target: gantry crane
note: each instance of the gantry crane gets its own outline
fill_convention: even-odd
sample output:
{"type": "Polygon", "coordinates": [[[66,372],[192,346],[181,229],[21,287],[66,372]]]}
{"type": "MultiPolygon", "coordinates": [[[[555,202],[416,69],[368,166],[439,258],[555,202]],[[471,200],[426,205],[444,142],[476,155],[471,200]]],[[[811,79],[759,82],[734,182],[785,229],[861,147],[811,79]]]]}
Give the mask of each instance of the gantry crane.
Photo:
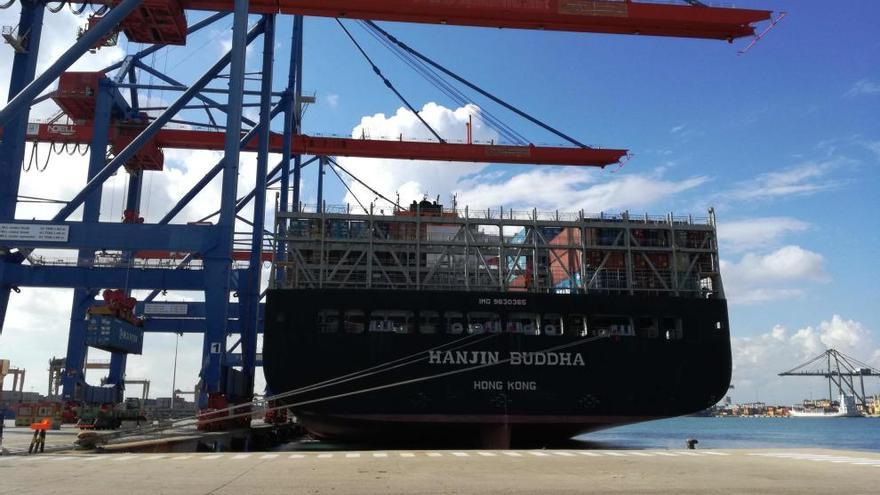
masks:
{"type": "Polygon", "coordinates": [[[864,381],[866,377],[880,377],[880,372],[869,365],[845,354],[835,349],[829,349],[817,356],[789,370],[779,373],[779,376],[820,376],[828,379],[828,390],[829,402],[834,401],[833,387],[837,389],[838,395],[849,394],[855,396],[857,402],[866,412],[868,407],[864,381]],[[855,377],[859,377],[860,387],[856,388],[855,377]]]}
{"type": "MultiPolygon", "coordinates": [[[[302,47],[304,16],[468,26],[728,40],[754,35],[757,22],[773,21],[771,11],[710,7],[696,1],[658,3],[618,0],[109,0],[89,2],[103,6],[69,49],[38,75],[36,68],[46,7],[44,0],[20,0],[19,24],[5,37],[15,50],[10,76],[9,101],[0,112],[0,327],[4,321],[11,292],[30,287],[75,288],[63,382],[65,400],[93,402],[120,402],[124,385],[126,351],[113,352],[107,382],[111,387],[91,387],[85,382],[87,314],[102,302],[95,300],[101,289],[121,289],[119,298],[127,298],[132,290],[151,290],[145,299],[132,304],[139,332],[195,332],[204,334],[199,404],[202,409],[249,401],[252,396],[261,315],[260,268],[264,253],[266,185],[280,183],[280,210],[299,205],[302,167],[317,162],[322,172],[328,156],[596,166],[615,164],[626,156],[626,150],[589,148],[572,139],[573,148],[468,143],[389,141],[308,136],[302,133],[302,47]],[[89,147],[88,182],[74,197],[64,200],[55,216],[38,220],[16,219],[21,169],[28,141],[89,147]],[[144,175],[162,172],[165,148],[221,149],[224,157],[156,223],[145,223],[140,214],[144,175]],[[199,77],[187,85],[145,63],[147,57],[170,45],[184,45],[188,37],[232,13],[232,48],[199,77]],[[101,71],[83,74],[68,72],[75,61],[91,50],[110,44],[118,34],[148,46],[101,71]],[[214,223],[174,224],[182,209],[216,176],[222,176],[221,199],[214,223]],[[246,46],[262,39],[262,64],[258,122],[243,117],[246,46]],[[128,175],[128,193],[122,222],[99,221],[102,184],[122,168],[128,175]],[[272,85],[277,16],[292,15],[291,54],[286,88],[278,93],[272,85]],[[140,97],[149,86],[138,80],[143,72],[161,81],[157,88],[174,90],[180,95],[156,116],[143,111],[140,97]],[[240,198],[238,194],[239,155],[243,151],[257,152],[256,189],[240,198]],[[197,106],[207,110],[211,131],[168,128],[177,115],[197,106]],[[30,106],[52,98],[71,122],[30,123],[30,106]],[[248,250],[234,250],[239,212],[250,200],[255,204],[248,250]],[[66,265],[45,264],[32,255],[35,249],[78,249],[77,263],[66,265]],[[155,300],[162,291],[203,291],[205,302],[161,303],[155,300]],[[138,262],[143,253],[182,254],[172,267],[150,267],[138,262]],[[197,23],[187,24],[186,11],[212,12],[197,23]],[[114,263],[97,263],[96,252],[119,253],[114,263]],[[282,161],[270,172],[268,160],[271,152],[281,153],[282,161]],[[223,78],[227,89],[208,88],[209,82],[223,78]],[[229,334],[241,336],[238,344],[228,348],[226,339],[229,334]],[[271,120],[283,114],[284,125],[272,130],[271,120]],[[224,125],[217,125],[212,112],[225,113],[224,125]],[[259,22],[248,28],[248,14],[259,14],[259,22]],[[82,207],[82,220],[70,221],[71,214],[82,207]],[[57,80],[58,90],[43,94],[57,80]]],[[[531,117],[549,131],[555,130],[531,117]]]]}

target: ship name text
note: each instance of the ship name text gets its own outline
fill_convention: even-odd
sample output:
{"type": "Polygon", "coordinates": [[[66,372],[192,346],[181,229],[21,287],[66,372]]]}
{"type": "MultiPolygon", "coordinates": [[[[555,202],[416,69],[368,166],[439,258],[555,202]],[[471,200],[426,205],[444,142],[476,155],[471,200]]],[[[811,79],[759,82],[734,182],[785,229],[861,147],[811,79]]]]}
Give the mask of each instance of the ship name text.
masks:
{"type": "MultiPolygon", "coordinates": [[[[585,366],[585,361],[581,353],[557,352],[525,352],[511,351],[506,361],[513,366],[585,366]]],[[[495,351],[437,351],[431,350],[429,354],[429,364],[486,365],[496,364],[500,362],[500,353],[495,351]]]]}

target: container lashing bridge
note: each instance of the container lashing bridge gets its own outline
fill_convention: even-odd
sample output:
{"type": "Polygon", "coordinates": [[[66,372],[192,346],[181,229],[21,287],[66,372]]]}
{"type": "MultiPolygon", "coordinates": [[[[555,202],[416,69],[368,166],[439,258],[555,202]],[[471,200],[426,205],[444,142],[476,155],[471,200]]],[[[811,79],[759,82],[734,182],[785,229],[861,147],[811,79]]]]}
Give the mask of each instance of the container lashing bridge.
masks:
{"type": "MultiPolygon", "coordinates": [[[[319,165],[319,183],[332,156],[399,159],[604,167],[625,159],[627,150],[587,147],[449,69],[390,34],[373,21],[690,38],[730,41],[756,35],[756,24],[773,21],[771,11],[711,7],[699,2],[659,3],[624,0],[456,0],[107,0],[90,2],[93,12],[73,44],[38,75],[37,66],[45,15],[58,12],[65,2],[18,0],[19,22],[2,32],[15,56],[9,74],[9,100],[0,113],[0,330],[13,292],[29,287],[74,288],[67,351],[61,378],[64,400],[111,405],[122,401],[127,353],[140,351],[138,346],[104,344],[113,351],[105,386],[91,386],[84,381],[88,340],[96,328],[118,326],[128,332],[187,332],[204,334],[199,406],[203,411],[251,401],[257,356],[257,336],[261,329],[261,264],[278,256],[264,224],[267,186],[278,184],[282,213],[300,205],[302,168],[311,163],[319,165]],[[306,16],[338,18],[342,27],[357,22],[430,73],[476,93],[570,143],[571,147],[536,147],[487,112],[479,117],[512,141],[508,144],[446,141],[436,133],[437,141],[379,140],[310,136],[302,132],[304,98],[302,93],[304,20],[306,16]],[[88,183],[72,198],[54,202],[61,208],[54,216],[38,220],[16,219],[19,196],[22,167],[29,142],[88,149],[88,183]],[[146,173],[162,173],[166,148],[221,150],[224,156],[157,222],[145,222],[140,213],[146,173]],[[169,45],[186,45],[189,36],[232,15],[232,47],[195,80],[186,84],[146,62],[169,45]],[[99,72],[70,73],[71,65],[89,52],[114,43],[119,35],[148,46],[99,72]],[[181,212],[213,178],[222,177],[220,206],[205,222],[174,223],[181,212]],[[122,168],[129,182],[121,221],[100,221],[102,185],[122,168]],[[272,87],[278,16],[293,16],[287,84],[280,92],[272,87]],[[246,47],[262,42],[260,90],[245,90],[246,47]],[[238,196],[239,156],[243,152],[257,153],[254,191],[238,196]],[[29,121],[31,106],[51,99],[62,112],[50,123],[29,121]],[[196,291],[204,293],[204,302],[166,303],[155,301],[164,291],[196,291]],[[37,255],[41,249],[77,250],[76,262],[52,263],[37,255]],[[177,95],[166,107],[149,108],[143,97],[150,90],[172,91],[177,95]],[[259,108],[257,122],[243,116],[245,104],[259,108]],[[241,209],[254,200],[253,218],[242,222],[241,209]],[[269,153],[280,153],[282,159],[274,168],[269,168],[269,153]],[[152,291],[140,301],[131,300],[131,291],[152,291]],[[196,111],[204,112],[206,121],[185,120],[196,111]],[[237,230],[242,223],[252,227],[244,239],[237,230]],[[101,311],[101,307],[122,303],[123,310],[101,311]],[[112,299],[102,302],[95,297],[109,289],[112,299]],[[197,10],[199,21],[189,24],[186,18],[197,10]],[[284,124],[273,129],[271,121],[281,115],[284,124]],[[221,90],[208,84],[219,79],[227,86],[221,90]],[[241,338],[235,345],[226,346],[230,334],[241,338]],[[249,26],[249,15],[259,15],[259,21],[249,26]],[[190,124],[186,130],[169,126],[175,123],[190,124]],[[82,220],[69,219],[81,207],[82,220]],[[160,83],[144,84],[147,77],[160,83]],[[57,81],[57,90],[46,92],[57,81]]],[[[383,82],[411,108],[404,96],[361,50],[383,82]]],[[[83,14],[88,4],[71,0],[70,9],[83,14]]],[[[322,203],[323,187],[318,187],[318,205],[322,203]]]]}

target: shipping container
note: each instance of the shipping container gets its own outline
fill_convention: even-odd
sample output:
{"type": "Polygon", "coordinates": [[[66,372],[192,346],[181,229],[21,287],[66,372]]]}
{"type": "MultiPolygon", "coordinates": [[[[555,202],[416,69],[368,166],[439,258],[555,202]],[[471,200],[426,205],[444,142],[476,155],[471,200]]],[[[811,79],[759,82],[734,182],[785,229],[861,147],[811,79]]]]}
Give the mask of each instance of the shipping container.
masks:
{"type": "Polygon", "coordinates": [[[130,323],[112,316],[100,315],[90,315],[87,321],[86,340],[88,346],[111,352],[119,352],[133,354],[141,354],[143,345],[143,331],[130,323]]]}

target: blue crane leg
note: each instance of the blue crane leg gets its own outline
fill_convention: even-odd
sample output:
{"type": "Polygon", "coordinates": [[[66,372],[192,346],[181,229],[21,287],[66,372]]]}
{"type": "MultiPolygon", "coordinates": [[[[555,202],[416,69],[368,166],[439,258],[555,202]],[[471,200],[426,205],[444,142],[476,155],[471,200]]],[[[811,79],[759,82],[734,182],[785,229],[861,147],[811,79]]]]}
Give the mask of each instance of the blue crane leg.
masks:
{"type": "Polygon", "coordinates": [[[218,223],[215,227],[216,243],[213,248],[206,251],[204,267],[205,276],[206,330],[203,345],[203,362],[200,374],[202,383],[200,390],[199,407],[204,408],[209,404],[209,396],[226,393],[223,369],[223,357],[225,353],[227,318],[231,280],[232,248],[234,233],[241,132],[241,120],[243,97],[246,47],[250,40],[246,36],[249,0],[235,0],[233,23],[232,46],[229,53],[230,67],[226,133],[225,137],[223,179],[221,189],[221,211],[218,223]]]}
{"type": "Polygon", "coordinates": [[[245,386],[241,399],[248,401],[252,399],[256,357],[257,333],[260,324],[257,309],[260,297],[262,264],[262,249],[264,236],[266,193],[268,171],[272,92],[275,33],[275,15],[264,15],[264,27],[260,118],[261,129],[259,135],[259,140],[254,195],[254,209],[252,231],[252,247],[244,293],[240,293],[240,300],[243,307],[242,338],[241,336],[243,379],[245,386]]]}
{"type": "MultiPolygon", "coordinates": [[[[114,385],[116,390],[117,402],[122,402],[124,397],[125,383],[125,376],[127,361],[127,353],[113,352],[111,355],[110,367],[107,380],[107,384],[114,385]]],[[[126,203],[125,210],[133,213],[133,217],[136,222],[140,215],[140,203],[143,184],[143,174],[147,172],[139,171],[141,172],[129,173],[129,182],[126,197],[126,203]]],[[[132,251],[125,251],[122,258],[125,264],[131,262],[133,255],[132,251]]],[[[126,295],[131,295],[131,289],[126,285],[126,295]]]]}
{"type": "MultiPolygon", "coordinates": [[[[294,112],[294,134],[301,134],[301,117],[302,113],[301,98],[302,94],[303,52],[304,21],[303,16],[294,16],[294,43],[291,49],[295,52],[296,62],[296,76],[294,94],[295,99],[294,112]]],[[[298,210],[301,199],[301,172],[302,162],[301,155],[295,153],[293,172],[294,174],[292,190],[292,199],[293,207],[298,210]]]]}
{"type": "MultiPolygon", "coordinates": [[[[25,136],[30,108],[11,119],[4,129],[4,137],[0,144],[0,222],[6,222],[14,219],[17,203],[17,197],[20,180],[21,166],[26,150],[25,136]]],[[[41,2],[22,2],[19,24],[19,33],[28,32],[27,51],[14,54],[11,70],[8,99],[11,100],[34,80],[41,38],[45,5],[41,2]]],[[[16,263],[20,261],[4,256],[0,256],[0,334],[3,329],[11,288],[6,281],[6,263],[16,263]]]]}
{"type": "MultiPolygon", "coordinates": [[[[94,302],[95,295],[101,287],[77,288],[74,291],[71,313],[66,360],[66,370],[62,377],[63,395],[66,400],[82,401],[87,387],[85,380],[85,362],[87,353],[86,338],[86,311],[94,302]]],[[[90,155],[88,169],[88,179],[91,180],[104,166],[108,141],[112,103],[111,91],[115,91],[108,79],[103,78],[99,83],[96,99],[93,136],[90,148],[90,155]]],[[[98,187],[86,197],[83,206],[83,223],[96,224],[99,220],[102,189],[98,187]]],[[[91,249],[79,249],[78,260],[87,261],[93,260],[95,251],[91,249]]]]}
{"type": "MultiPolygon", "coordinates": [[[[284,110],[283,138],[281,166],[280,191],[280,201],[279,208],[281,212],[289,211],[290,198],[291,158],[292,149],[291,142],[294,132],[294,123],[299,121],[300,116],[295,114],[297,103],[299,97],[296,93],[296,82],[300,77],[302,65],[299,55],[298,43],[301,39],[301,16],[295,16],[291,33],[291,43],[290,60],[284,110]]],[[[275,259],[283,263],[286,259],[286,251],[283,243],[276,243],[275,259]]],[[[283,268],[278,268],[275,277],[279,278],[283,276],[283,268]]],[[[281,231],[286,231],[286,222],[280,227],[281,231]]]]}

